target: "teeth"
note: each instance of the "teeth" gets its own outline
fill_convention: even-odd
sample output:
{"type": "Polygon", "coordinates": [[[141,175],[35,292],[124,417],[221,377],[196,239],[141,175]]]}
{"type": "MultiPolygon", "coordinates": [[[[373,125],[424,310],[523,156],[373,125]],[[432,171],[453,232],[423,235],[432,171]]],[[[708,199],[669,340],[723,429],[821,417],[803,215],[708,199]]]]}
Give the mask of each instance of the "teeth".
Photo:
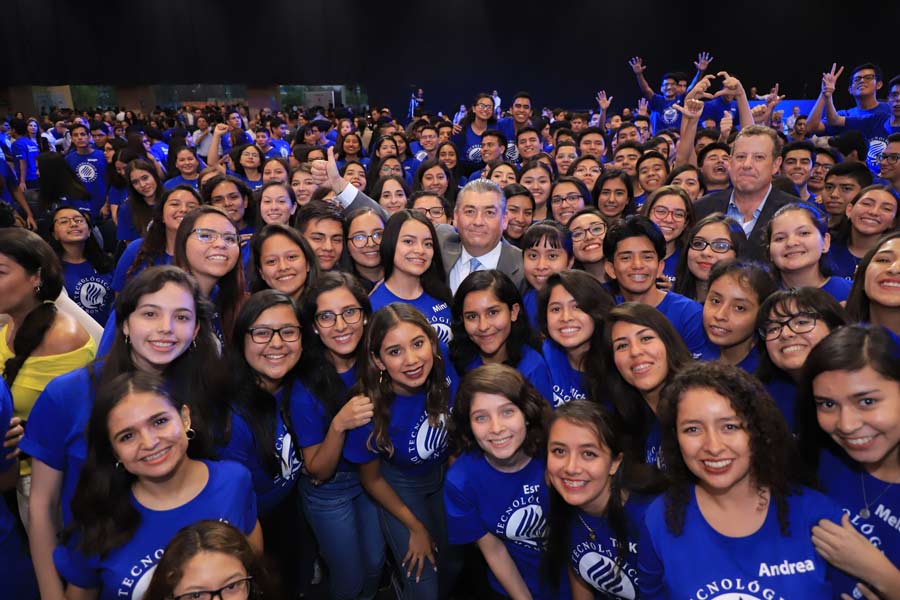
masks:
{"type": "Polygon", "coordinates": [[[786,354],[790,354],[797,353],[801,352],[805,350],[806,346],[797,344],[787,346],[781,349],[781,353],[786,354]]]}
{"type": "Polygon", "coordinates": [[[160,451],[152,455],[142,458],[141,461],[151,462],[165,455],[169,450],[168,448],[160,451]]]}
{"type": "Polygon", "coordinates": [[[866,436],[868,437],[854,438],[843,438],[847,445],[852,446],[863,446],[869,443],[875,436],[866,436]]]}
{"type": "Polygon", "coordinates": [[[335,342],[342,343],[343,343],[351,339],[352,335],[352,334],[347,333],[349,334],[338,335],[340,336],[335,336],[332,338],[335,342]]]}
{"type": "Polygon", "coordinates": [[[636,374],[641,374],[646,372],[652,367],[652,363],[642,363],[637,365],[632,368],[632,372],[636,374]]]}
{"type": "Polygon", "coordinates": [[[151,346],[163,349],[169,349],[175,346],[175,342],[153,341],[149,342],[151,346]]]}
{"type": "Polygon", "coordinates": [[[288,355],[286,354],[267,354],[263,356],[268,360],[280,360],[286,357],[288,355]]]}
{"type": "Polygon", "coordinates": [[[587,482],[582,480],[580,481],[573,480],[563,479],[563,484],[568,488],[580,488],[585,486],[587,482]]]}
{"type": "Polygon", "coordinates": [[[734,461],[730,459],[723,459],[725,460],[713,461],[703,461],[705,465],[711,468],[715,469],[719,469],[724,468],[730,465],[734,461]]]}
{"type": "Polygon", "coordinates": [[[223,262],[227,261],[227,257],[222,255],[214,255],[212,256],[208,256],[207,259],[208,260],[212,261],[223,262]]]}
{"type": "Polygon", "coordinates": [[[890,281],[886,281],[879,284],[883,287],[898,288],[900,288],[900,282],[890,281]]]}
{"type": "Polygon", "coordinates": [[[276,281],[283,281],[294,278],[296,274],[286,274],[288,275],[284,275],[276,277],[276,281]]]}

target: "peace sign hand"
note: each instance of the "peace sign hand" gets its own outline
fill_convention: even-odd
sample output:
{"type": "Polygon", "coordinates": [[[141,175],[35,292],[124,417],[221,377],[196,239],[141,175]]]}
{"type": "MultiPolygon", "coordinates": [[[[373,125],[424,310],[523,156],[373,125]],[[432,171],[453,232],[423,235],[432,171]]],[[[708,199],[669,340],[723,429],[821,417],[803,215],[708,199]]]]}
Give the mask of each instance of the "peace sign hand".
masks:
{"type": "Polygon", "coordinates": [[[821,89],[824,96],[829,97],[833,94],[836,88],[836,84],[837,80],[844,70],[843,66],[836,70],[837,66],[836,63],[833,63],[830,71],[822,74],[822,80],[821,89]]]}

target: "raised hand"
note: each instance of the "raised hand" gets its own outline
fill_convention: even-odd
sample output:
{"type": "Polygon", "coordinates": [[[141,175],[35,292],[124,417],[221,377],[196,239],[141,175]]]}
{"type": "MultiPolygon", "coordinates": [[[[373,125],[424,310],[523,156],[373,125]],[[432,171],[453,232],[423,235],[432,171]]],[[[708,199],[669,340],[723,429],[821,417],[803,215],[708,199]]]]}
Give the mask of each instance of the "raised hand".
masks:
{"type": "Polygon", "coordinates": [[[822,73],[822,78],[821,91],[826,97],[830,97],[834,92],[836,88],[836,84],[837,80],[843,72],[844,68],[843,66],[836,70],[837,66],[834,62],[829,72],[822,73]]]}
{"type": "Polygon", "coordinates": [[[607,97],[606,91],[602,90],[597,93],[596,100],[600,109],[603,110],[608,110],[612,102],[613,96],[607,97]]]}
{"type": "Polygon", "coordinates": [[[368,397],[364,395],[357,395],[350,399],[337,414],[332,421],[332,426],[339,431],[343,432],[351,430],[367,424],[374,417],[374,406],[372,400],[368,397]]]}
{"type": "Polygon", "coordinates": [[[646,116],[649,116],[649,101],[645,98],[640,98],[638,102],[638,114],[646,116]]]}
{"type": "Polygon", "coordinates": [[[693,120],[699,120],[703,112],[704,104],[702,101],[694,98],[686,98],[683,106],[674,103],[673,108],[680,112],[683,116],[685,118],[693,120]]]}
{"type": "Polygon", "coordinates": [[[642,73],[646,68],[643,64],[642,58],[636,56],[631,58],[628,62],[629,66],[631,67],[634,74],[638,75],[642,73]]]}
{"type": "Polygon", "coordinates": [[[765,104],[759,104],[751,108],[751,112],[755,124],[765,124],[768,118],[769,114],[769,107],[765,104]]]}
{"type": "Polygon", "coordinates": [[[771,107],[781,102],[786,96],[784,95],[779,95],[779,83],[776,83],[772,89],[769,95],[767,95],[765,100],[766,104],[771,107]]]}
{"type": "Polygon", "coordinates": [[[725,112],[721,120],[720,119],[719,127],[721,135],[726,138],[733,128],[733,117],[731,112],[725,112]]]}
{"type": "Polygon", "coordinates": [[[715,96],[707,92],[715,78],[711,73],[702,77],[687,94],[688,98],[711,99],[715,96]]]}
{"type": "Polygon", "coordinates": [[[214,130],[214,135],[223,136],[227,133],[229,129],[227,125],[223,123],[216,123],[214,130]]]}
{"type": "Polygon", "coordinates": [[[707,52],[700,52],[698,55],[698,60],[694,62],[696,69],[701,72],[705,72],[710,64],[714,59],[712,55],[707,52]]]}
{"type": "Polygon", "coordinates": [[[718,76],[723,78],[723,89],[716,93],[713,97],[719,97],[728,94],[736,96],[740,95],[744,91],[741,82],[735,77],[724,71],[719,71],[718,76]]]}

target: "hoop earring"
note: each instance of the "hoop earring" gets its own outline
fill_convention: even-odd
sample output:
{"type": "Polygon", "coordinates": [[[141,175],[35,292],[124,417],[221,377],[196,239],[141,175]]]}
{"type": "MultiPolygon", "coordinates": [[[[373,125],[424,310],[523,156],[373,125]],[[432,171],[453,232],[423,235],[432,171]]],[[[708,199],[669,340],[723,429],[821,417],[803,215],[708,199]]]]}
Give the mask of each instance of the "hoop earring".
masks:
{"type": "Polygon", "coordinates": [[[124,334],[124,337],[125,345],[128,346],[130,345],[130,338],[128,334],[124,334]]]}
{"type": "Polygon", "coordinates": [[[191,428],[189,428],[186,432],[186,436],[189,441],[194,439],[196,436],[196,431],[191,428]]]}
{"type": "Polygon", "coordinates": [[[120,471],[118,472],[124,471],[124,467],[123,469],[122,464],[120,461],[116,461],[114,466],[116,471],[120,471]]]}

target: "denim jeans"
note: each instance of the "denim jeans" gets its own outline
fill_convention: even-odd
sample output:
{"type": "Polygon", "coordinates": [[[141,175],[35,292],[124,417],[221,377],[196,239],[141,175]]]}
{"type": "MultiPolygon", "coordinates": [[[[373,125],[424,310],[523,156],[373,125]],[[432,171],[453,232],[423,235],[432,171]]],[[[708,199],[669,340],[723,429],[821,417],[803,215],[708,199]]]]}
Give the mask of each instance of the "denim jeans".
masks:
{"type": "MultiPolygon", "coordinates": [[[[438,571],[434,572],[433,565],[426,559],[420,580],[417,584],[414,575],[407,579],[405,568],[397,576],[403,587],[401,598],[405,600],[433,600],[448,596],[462,565],[458,547],[448,545],[445,511],[443,497],[443,488],[445,467],[436,468],[422,476],[411,476],[406,472],[381,460],[381,474],[399,497],[427,529],[438,550],[435,556],[438,563],[438,571]]],[[[379,506],[382,529],[396,565],[400,566],[408,550],[410,530],[386,510],[379,506]]]]}
{"type": "Polygon", "coordinates": [[[300,478],[300,504],[319,543],[319,553],[324,560],[329,573],[330,598],[339,600],[370,599],[376,595],[384,559],[384,539],[379,525],[376,505],[362,488],[357,472],[339,472],[330,480],[316,487],[306,475],[300,478]]]}

